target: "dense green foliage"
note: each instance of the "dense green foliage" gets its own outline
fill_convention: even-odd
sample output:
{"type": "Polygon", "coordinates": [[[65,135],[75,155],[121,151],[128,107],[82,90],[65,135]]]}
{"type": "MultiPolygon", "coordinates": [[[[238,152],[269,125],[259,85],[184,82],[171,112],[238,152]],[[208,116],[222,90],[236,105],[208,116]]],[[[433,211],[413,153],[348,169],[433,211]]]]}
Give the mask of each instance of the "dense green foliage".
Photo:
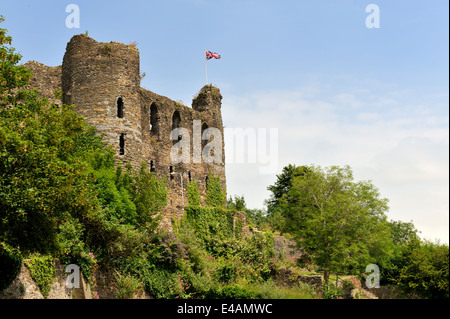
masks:
{"type": "Polygon", "coordinates": [[[449,246],[438,243],[433,243],[427,240],[421,241],[415,233],[410,240],[406,241],[402,244],[398,244],[389,264],[384,271],[386,284],[393,284],[398,286],[404,294],[415,294],[423,298],[429,298],[433,299],[440,298],[449,298],[449,246]]]}
{"type": "Polygon", "coordinates": [[[278,210],[279,210],[280,206],[280,201],[283,197],[283,196],[287,195],[290,190],[292,186],[293,180],[296,176],[302,175],[303,171],[307,167],[303,167],[299,168],[294,165],[290,164],[284,167],[281,174],[277,175],[277,179],[274,185],[267,186],[267,189],[271,192],[271,196],[267,203],[269,213],[273,213],[278,210]]]}
{"type": "Polygon", "coordinates": [[[206,204],[207,206],[218,207],[225,207],[226,205],[226,194],[224,190],[222,188],[220,178],[217,176],[213,176],[210,171],[208,182],[206,188],[206,204]]]}
{"type": "Polygon", "coordinates": [[[230,197],[227,202],[227,207],[228,209],[232,209],[238,211],[243,211],[247,210],[247,209],[244,196],[236,196],[235,194],[234,199],[230,197]]]}
{"type": "MultiPolygon", "coordinates": [[[[284,168],[274,185],[268,186],[272,194],[266,211],[247,209],[243,195],[227,199],[219,178],[210,173],[203,206],[196,180],[187,184],[188,205],[182,220],[174,220],[174,232],[166,232],[160,228],[160,212],[167,202],[166,180],[160,180],[143,164],[137,169],[117,165],[113,149],[102,142],[102,137],[67,105],[56,105],[41,97],[38,91],[25,89],[32,74],[18,63],[21,57],[10,47],[12,39],[4,28],[0,30],[0,291],[9,285],[17,274],[24,258],[43,295],[47,296],[54,273],[53,262],[57,257],[64,264],[78,264],[88,283],[98,265],[115,271],[119,298],[130,298],[144,291],[155,298],[316,298],[317,294],[310,286],[301,284],[291,288],[276,285],[276,276],[282,268],[298,269],[298,265],[321,270],[327,280],[331,271],[359,275],[367,264],[376,262],[381,268],[383,284],[395,284],[406,292],[413,292],[425,298],[448,298],[448,246],[421,241],[412,223],[388,222],[386,218],[387,201],[379,197],[378,190],[369,182],[354,182],[350,168],[332,167],[328,169],[290,165],[284,168]],[[280,230],[295,238],[305,253],[297,262],[275,255],[273,230],[280,230]],[[243,220],[234,217],[237,211],[244,212],[251,236],[243,236],[243,220]]],[[[334,294],[331,287],[327,285],[325,296],[334,294]]]]}
{"type": "MultiPolygon", "coordinates": [[[[55,105],[40,96],[38,90],[25,90],[31,73],[17,63],[21,58],[8,46],[12,41],[1,28],[1,76],[2,86],[0,104],[0,235],[2,271],[2,288],[6,287],[17,274],[22,258],[30,260],[27,264],[42,293],[46,296],[53,273],[53,260],[58,257],[64,264],[78,264],[86,280],[91,281],[94,270],[100,265],[114,270],[118,286],[117,297],[128,298],[144,290],[154,298],[214,298],[219,297],[248,298],[261,295],[255,292],[260,282],[269,283],[279,264],[274,257],[271,234],[258,234],[248,239],[241,238],[242,223],[234,224],[233,216],[235,211],[226,209],[226,197],[219,178],[210,174],[205,199],[206,207],[202,207],[196,182],[188,183],[188,198],[190,206],[186,208],[186,217],[177,224],[175,233],[167,233],[159,228],[159,212],[167,201],[167,193],[164,180],[159,180],[143,165],[138,170],[128,167],[116,166],[113,150],[102,142],[102,137],[67,105],[55,105]]],[[[270,288],[264,294],[270,297],[270,288]]],[[[306,289],[308,296],[313,293],[306,289]]]]}
{"type": "Polygon", "coordinates": [[[349,167],[342,168],[334,167],[324,170],[318,167],[308,167],[303,169],[303,174],[294,177],[288,194],[283,196],[280,202],[288,222],[285,227],[301,241],[303,249],[307,252],[309,260],[313,263],[319,265],[324,271],[324,280],[328,281],[327,275],[331,272],[342,272],[347,273],[353,271],[360,272],[368,264],[381,262],[385,254],[389,254],[389,230],[385,222],[387,206],[386,200],[379,198],[378,191],[368,182],[353,182],[352,172],[349,167]]]}
{"type": "Polygon", "coordinates": [[[252,289],[242,288],[243,284],[260,284],[269,280],[273,277],[280,266],[273,249],[273,238],[271,233],[262,234],[257,233],[250,237],[244,238],[235,236],[235,225],[233,221],[234,211],[213,207],[186,207],[186,217],[182,220],[178,236],[185,245],[188,258],[190,285],[197,294],[201,293],[204,298],[226,298],[234,296],[238,298],[253,298],[259,295],[252,289]],[[209,286],[203,286],[206,279],[209,286]]]}
{"type": "MultiPolygon", "coordinates": [[[[53,273],[53,260],[58,257],[64,264],[78,264],[86,280],[90,282],[93,272],[99,264],[115,271],[119,298],[128,298],[144,290],[154,298],[248,298],[262,295],[255,292],[260,282],[269,283],[279,264],[274,257],[271,234],[258,234],[248,239],[241,238],[242,223],[234,224],[233,216],[235,211],[226,209],[226,197],[219,178],[210,174],[206,194],[206,207],[202,207],[196,182],[188,183],[188,197],[190,206],[186,208],[186,217],[178,223],[175,233],[166,233],[159,228],[159,211],[167,203],[167,193],[164,180],[159,180],[143,165],[138,171],[128,167],[116,166],[113,150],[102,142],[102,137],[67,105],[55,105],[40,96],[38,90],[25,90],[31,73],[17,63],[21,58],[8,46],[12,40],[1,29],[1,76],[2,86],[0,106],[0,235],[2,271],[2,288],[6,287],[17,274],[23,257],[30,260],[27,264],[42,293],[46,296],[53,273]]],[[[270,288],[264,294],[270,297],[270,288]]],[[[306,289],[308,296],[313,293],[306,289]]]]}
{"type": "Polygon", "coordinates": [[[203,207],[189,206],[185,208],[187,220],[191,222],[196,232],[196,236],[205,243],[212,243],[218,240],[225,240],[233,238],[233,220],[234,212],[226,209],[214,207],[203,207]]]}
{"type": "Polygon", "coordinates": [[[36,283],[45,299],[50,291],[50,290],[53,279],[55,275],[55,269],[53,263],[53,256],[47,256],[36,254],[31,256],[30,260],[25,263],[30,270],[30,274],[33,279],[36,283]]]}
{"type": "Polygon", "coordinates": [[[196,180],[191,180],[187,185],[187,192],[188,202],[190,206],[200,206],[201,204],[201,199],[200,194],[198,188],[198,184],[196,180]]]}
{"type": "MultiPolygon", "coordinates": [[[[289,165],[284,168],[274,185],[268,187],[272,194],[268,204],[268,214],[267,221],[276,229],[292,234],[306,254],[297,263],[303,267],[319,267],[325,278],[332,272],[359,275],[363,274],[365,266],[369,264],[376,264],[380,267],[381,283],[387,285],[395,285],[403,293],[412,293],[424,298],[448,298],[449,254],[448,245],[436,244],[421,240],[413,224],[399,221],[387,221],[387,200],[380,198],[378,190],[368,181],[354,182],[352,173],[349,167],[332,167],[325,169],[313,166],[301,166],[289,165]]],[[[331,289],[326,285],[325,292],[331,289]]]]}
{"type": "MultiPolygon", "coordinates": [[[[152,264],[167,265],[170,252],[164,251],[163,236],[157,233],[159,209],[167,203],[167,194],[164,181],[160,181],[143,166],[136,171],[129,167],[124,170],[115,164],[114,151],[102,141],[102,137],[67,105],[58,106],[39,96],[38,90],[24,90],[31,74],[23,66],[17,65],[21,57],[8,47],[12,39],[6,36],[6,29],[0,29],[1,94],[0,105],[0,242],[2,246],[2,256],[11,260],[11,274],[16,272],[16,259],[31,258],[30,267],[34,269],[42,269],[39,254],[54,258],[60,258],[65,264],[75,263],[80,266],[83,274],[88,280],[97,262],[115,267],[121,272],[128,272],[135,268],[133,263],[144,262],[140,258],[148,257],[152,264]]],[[[41,287],[46,294],[45,283],[41,287]]]]}
{"type": "MultiPolygon", "coordinates": [[[[23,87],[28,84],[31,74],[24,66],[17,65],[22,57],[21,55],[16,53],[14,48],[9,46],[12,42],[12,37],[7,35],[7,30],[0,27],[0,59],[1,63],[0,76],[0,95],[2,99],[1,103],[13,102],[12,99],[16,96],[10,94],[12,90],[23,87]]],[[[5,20],[3,16],[0,16],[0,24],[5,20]]]]}
{"type": "Polygon", "coordinates": [[[234,198],[230,197],[227,202],[227,208],[236,211],[241,211],[245,213],[246,218],[246,222],[251,228],[255,227],[259,229],[267,229],[268,224],[267,217],[267,212],[261,209],[249,209],[246,204],[245,199],[243,195],[239,196],[235,195],[234,198]]]}

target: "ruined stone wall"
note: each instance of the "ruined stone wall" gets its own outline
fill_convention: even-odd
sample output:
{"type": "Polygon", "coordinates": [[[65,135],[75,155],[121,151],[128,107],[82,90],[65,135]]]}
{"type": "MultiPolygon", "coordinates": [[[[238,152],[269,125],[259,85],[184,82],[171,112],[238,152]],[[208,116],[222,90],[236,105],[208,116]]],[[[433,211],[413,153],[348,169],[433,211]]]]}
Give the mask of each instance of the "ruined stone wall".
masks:
{"type": "Polygon", "coordinates": [[[106,43],[98,42],[85,35],[75,35],[67,45],[62,65],[62,80],[63,102],[67,104],[74,104],[78,114],[86,118],[91,124],[95,125],[100,133],[104,133],[106,141],[117,149],[118,157],[124,162],[130,162],[135,166],[142,160],[141,155],[142,144],[141,135],[141,112],[139,94],[140,77],[139,72],[139,51],[132,46],[114,42],[106,43]],[[122,133],[124,141],[124,155],[119,154],[120,147],[119,143],[122,133]],[[118,103],[122,103],[122,114],[118,115],[118,103]]]}
{"type": "MultiPolygon", "coordinates": [[[[226,189],[225,170],[225,159],[223,145],[223,127],[220,109],[221,97],[219,90],[206,85],[200,92],[198,96],[210,95],[215,96],[215,100],[205,105],[200,111],[194,108],[198,102],[198,98],[193,101],[193,109],[147,90],[141,89],[142,111],[142,124],[143,158],[159,178],[166,178],[169,191],[169,205],[176,206],[182,206],[181,185],[180,176],[176,174],[171,176],[171,172],[182,173],[183,182],[184,204],[187,204],[186,184],[193,180],[197,181],[202,199],[204,202],[207,180],[210,171],[214,176],[219,176],[224,189],[226,189]],[[197,146],[202,148],[201,129],[205,125],[210,128],[216,128],[220,130],[222,139],[221,143],[222,163],[216,163],[194,162],[194,153],[197,146]],[[173,163],[170,153],[173,146],[178,141],[171,141],[171,135],[175,113],[179,114],[179,127],[187,129],[189,140],[189,163],[182,162],[178,163],[173,163]],[[152,114],[157,117],[152,126],[151,112],[152,108],[157,111],[152,114]],[[194,128],[194,120],[199,122],[200,130],[194,128]],[[153,129],[156,124],[157,130],[153,129]]],[[[205,140],[204,144],[209,142],[205,140]]]]}
{"type": "MultiPolygon", "coordinates": [[[[117,277],[112,269],[100,268],[95,268],[92,275],[92,282],[87,284],[81,272],[79,274],[79,286],[68,288],[66,281],[69,274],[65,269],[66,267],[56,258],[54,262],[55,275],[52,281],[49,293],[46,299],[114,299],[121,297],[118,294],[120,289],[117,281],[117,277]]],[[[27,260],[23,260],[19,273],[9,286],[0,292],[0,299],[45,299],[36,283],[31,276],[30,272],[26,264],[27,260]]],[[[144,291],[137,291],[134,295],[126,297],[136,299],[150,299],[149,295],[144,291]]]]}
{"type": "Polygon", "coordinates": [[[61,77],[61,66],[50,67],[38,62],[34,61],[29,61],[24,65],[28,70],[32,71],[33,75],[30,81],[29,88],[38,89],[42,97],[48,98],[50,102],[60,105],[62,102],[60,98],[54,96],[56,92],[62,92],[61,77]]]}
{"type": "Polygon", "coordinates": [[[193,179],[197,181],[202,200],[204,203],[207,180],[210,173],[221,178],[222,187],[226,190],[223,125],[221,113],[221,102],[222,96],[218,88],[208,85],[202,88],[192,102],[192,108],[140,87],[139,52],[134,46],[113,42],[106,43],[98,42],[83,34],[72,37],[67,45],[62,66],[49,67],[32,60],[24,65],[34,72],[30,87],[37,88],[54,103],[73,104],[76,112],[87,119],[89,123],[96,126],[98,131],[103,134],[105,139],[116,151],[117,162],[130,163],[137,169],[143,161],[160,178],[166,178],[169,201],[165,213],[181,211],[183,204],[187,205],[186,184],[193,179]],[[217,128],[221,134],[220,149],[213,151],[222,153],[222,163],[205,163],[200,156],[200,162],[194,162],[194,155],[201,151],[209,141],[201,142],[201,134],[205,128],[217,128]],[[176,141],[170,140],[173,127],[181,127],[189,132],[189,162],[174,163],[170,155],[171,150],[176,141]],[[53,98],[53,91],[62,91],[62,100],[53,98]],[[183,181],[183,190],[181,186],[180,175],[171,175],[171,172],[181,173],[183,181]],[[194,129],[194,121],[199,121],[201,129],[194,129]]]}
{"type": "MultiPolygon", "coordinates": [[[[80,276],[80,287],[76,288],[67,288],[66,280],[68,275],[65,271],[65,267],[61,264],[59,260],[55,260],[54,265],[55,273],[47,299],[92,299],[90,288],[90,285],[86,284],[82,276],[80,276]]],[[[21,265],[20,271],[16,277],[11,283],[10,285],[0,292],[0,299],[44,299],[44,298],[38,286],[32,278],[29,270],[26,264],[27,260],[24,260],[21,265]]]]}

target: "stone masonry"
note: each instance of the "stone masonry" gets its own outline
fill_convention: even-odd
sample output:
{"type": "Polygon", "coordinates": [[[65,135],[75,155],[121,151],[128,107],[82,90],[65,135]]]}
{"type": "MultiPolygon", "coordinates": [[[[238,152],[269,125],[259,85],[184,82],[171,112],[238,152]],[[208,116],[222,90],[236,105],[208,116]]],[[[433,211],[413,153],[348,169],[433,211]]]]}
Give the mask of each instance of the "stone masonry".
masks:
{"type": "Polygon", "coordinates": [[[182,173],[184,204],[187,205],[186,184],[193,179],[197,181],[202,199],[204,202],[207,181],[210,173],[220,178],[223,188],[226,188],[223,130],[221,111],[221,95],[219,89],[210,85],[203,86],[192,102],[192,108],[140,87],[139,51],[132,45],[127,45],[115,42],[101,43],[83,34],[73,36],[67,45],[62,66],[50,67],[34,61],[28,62],[24,65],[34,73],[29,87],[39,89],[42,95],[48,98],[52,103],[74,105],[74,110],[91,124],[96,126],[97,130],[116,151],[117,163],[131,163],[136,169],[145,161],[149,169],[155,173],[157,177],[167,179],[168,202],[166,213],[182,212],[181,176],[170,172],[182,173]],[[201,141],[201,134],[208,128],[217,128],[221,134],[220,148],[210,152],[222,151],[222,161],[218,162],[208,163],[203,160],[194,162],[194,152],[198,152],[197,146],[204,147],[215,139],[201,141]],[[189,133],[190,157],[187,161],[177,163],[170,158],[171,150],[178,140],[171,140],[171,133],[174,128],[185,128],[189,133]],[[201,126],[201,130],[194,128],[194,121],[201,126]],[[60,97],[55,97],[53,92],[61,92],[60,97]]]}

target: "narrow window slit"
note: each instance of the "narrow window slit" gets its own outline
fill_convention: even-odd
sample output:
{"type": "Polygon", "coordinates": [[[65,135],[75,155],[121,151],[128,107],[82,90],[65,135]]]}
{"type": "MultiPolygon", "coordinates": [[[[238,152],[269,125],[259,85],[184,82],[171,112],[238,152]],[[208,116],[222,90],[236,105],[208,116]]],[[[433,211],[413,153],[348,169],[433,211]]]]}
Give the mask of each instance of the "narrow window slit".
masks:
{"type": "Polygon", "coordinates": [[[150,162],[150,171],[152,172],[156,172],[156,170],[154,165],[154,161],[152,159],[150,162]]]}
{"type": "Polygon", "coordinates": [[[117,117],[119,118],[123,118],[124,116],[124,105],[123,100],[120,96],[117,101],[117,117]]]}
{"type": "Polygon", "coordinates": [[[124,133],[122,133],[120,134],[119,143],[119,155],[124,155],[125,151],[125,144],[124,133]]]}

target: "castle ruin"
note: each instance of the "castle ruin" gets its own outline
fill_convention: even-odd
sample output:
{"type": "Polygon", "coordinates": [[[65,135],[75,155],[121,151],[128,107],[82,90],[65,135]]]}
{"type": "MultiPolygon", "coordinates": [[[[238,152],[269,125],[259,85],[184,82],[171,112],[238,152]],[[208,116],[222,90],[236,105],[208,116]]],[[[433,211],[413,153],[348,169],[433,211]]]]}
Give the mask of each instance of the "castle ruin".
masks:
{"type": "MultiPolygon", "coordinates": [[[[209,85],[204,86],[193,100],[190,107],[140,87],[140,63],[139,52],[134,46],[115,42],[102,43],[83,34],[73,36],[67,45],[62,66],[50,67],[34,61],[27,62],[25,66],[34,73],[29,87],[39,89],[42,96],[47,97],[52,103],[73,105],[76,112],[97,128],[98,133],[104,134],[104,138],[116,151],[117,163],[131,163],[136,169],[143,162],[147,163],[148,167],[159,178],[166,178],[168,195],[167,213],[181,212],[183,205],[187,205],[186,186],[189,181],[196,180],[204,203],[209,173],[220,178],[224,190],[226,186],[223,129],[221,110],[221,95],[219,89],[209,85]],[[199,136],[206,128],[217,128],[221,133],[221,151],[222,160],[218,162],[192,161],[196,147],[190,147],[190,161],[177,163],[171,159],[170,153],[177,141],[171,139],[171,133],[174,128],[184,128],[189,132],[190,145],[194,145],[199,136]],[[62,91],[62,98],[54,98],[55,91],[62,91]],[[193,126],[194,121],[201,124],[201,132],[193,126]],[[180,173],[183,182],[181,187],[180,173]]],[[[199,140],[204,148],[208,140],[199,140]]]]}

